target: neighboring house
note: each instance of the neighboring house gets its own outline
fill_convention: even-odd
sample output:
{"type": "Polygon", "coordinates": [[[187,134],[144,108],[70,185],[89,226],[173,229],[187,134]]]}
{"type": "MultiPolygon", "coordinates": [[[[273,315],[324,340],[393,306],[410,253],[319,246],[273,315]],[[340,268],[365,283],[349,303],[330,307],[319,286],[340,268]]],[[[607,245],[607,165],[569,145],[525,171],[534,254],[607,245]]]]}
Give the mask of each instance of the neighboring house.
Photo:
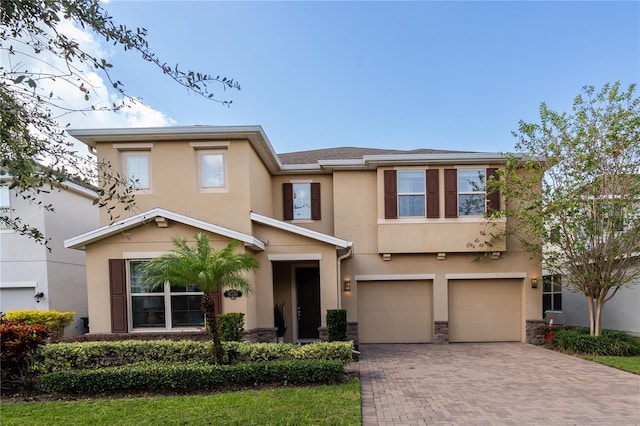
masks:
{"type": "MultiPolygon", "coordinates": [[[[19,309],[53,310],[76,313],[73,323],[65,329],[65,335],[75,335],[84,333],[85,329],[82,317],[88,317],[85,260],[84,252],[64,248],[64,240],[85,231],[95,228],[99,224],[97,208],[92,204],[96,196],[95,191],[69,181],[62,190],[52,190],[48,193],[42,192],[39,196],[44,204],[53,204],[56,212],[48,212],[44,208],[30,203],[4,185],[0,185],[0,214],[19,217],[26,223],[39,229],[49,241],[50,251],[43,245],[10,229],[0,229],[0,312],[19,309]]],[[[0,176],[0,181],[8,182],[6,177],[0,176]]]]}
{"type": "Polygon", "coordinates": [[[244,243],[243,250],[254,254],[262,268],[246,275],[255,289],[250,295],[217,294],[223,312],[245,312],[246,338],[255,341],[275,341],[273,306],[284,302],[288,343],[320,339],[326,332],[326,309],[346,308],[351,335],[362,343],[385,342],[413,342],[530,341],[532,326],[541,323],[541,285],[534,285],[541,275],[541,266],[512,239],[500,238],[488,245],[489,233],[505,230],[505,219],[486,221],[485,210],[504,206],[500,194],[486,194],[484,181],[505,164],[501,154],[422,150],[409,151],[357,148],[335,148],[276,155],[261,127],[194,127],[73,130],[68,133],[97,151],[97,155],[137,182],[136,212],[121,211],[123,219],[111,225],[105,212],[101,212],[101,227],[64,241],[67,247],[85,250],[91,333],[181,332],[200,328],[202,321],[199,302],[203,294],[196,289],[165,286],[149,292],[138,283],[139,264],[170,250],[172,236],[183,235],[193,241],[195,233],[206,232],[217,249],[234,239],[244,243]]]}

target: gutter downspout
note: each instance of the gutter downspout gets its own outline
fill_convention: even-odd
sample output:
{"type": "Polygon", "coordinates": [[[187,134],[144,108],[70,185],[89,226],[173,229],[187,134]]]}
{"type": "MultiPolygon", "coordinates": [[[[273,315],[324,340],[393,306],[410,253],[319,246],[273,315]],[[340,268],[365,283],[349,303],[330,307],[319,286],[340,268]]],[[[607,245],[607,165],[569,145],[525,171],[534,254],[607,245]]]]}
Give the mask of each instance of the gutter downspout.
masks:
{"type": "Polygon", "coordinates": [[[342,261],[353,256],[353,248],[351,244],[347,249],[347,252],[337,258],[337,308],[341,310],[341,300],[342,288],[341,269],[341,265],[342,261]]]}

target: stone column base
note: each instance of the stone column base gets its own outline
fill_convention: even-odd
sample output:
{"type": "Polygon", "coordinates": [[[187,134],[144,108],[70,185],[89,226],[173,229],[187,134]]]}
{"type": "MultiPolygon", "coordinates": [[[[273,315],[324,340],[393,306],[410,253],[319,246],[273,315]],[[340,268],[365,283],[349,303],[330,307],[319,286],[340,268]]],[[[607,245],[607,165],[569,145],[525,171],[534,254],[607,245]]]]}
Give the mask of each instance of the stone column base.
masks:
{"type": "Polygon", "coordinates": [[[526,320],[526,342],[530,344],[537,345],[543,345],[545,341],[545,331],[544,327],[545,325],[545,321],[541,319],[542,320],[526,320]]]}
{"type": "MultiPolygon", "coordinates": [[[[347,340],[353,341],[354,348],[358,349],[358,322],[347,322],[347,340]]],[[[328,341],[328,332],[326,327],[318,327],[320,341],[328,341]]]]}
{"type": "Polygon", "coordinates": [[[448,321],[434,321],[434,327],[433,344],[449,344],[449,334],[448,321]]]}
{"type": "Polygon", "coordinates": [[[251,330],[243,331],[243,340],[248,341],[252,343],[273,343],[277,342],[277,336],[276,334],[277,328],[273,327],[274,328],[269,327],[265,328],[255,328],[251,330]]]}

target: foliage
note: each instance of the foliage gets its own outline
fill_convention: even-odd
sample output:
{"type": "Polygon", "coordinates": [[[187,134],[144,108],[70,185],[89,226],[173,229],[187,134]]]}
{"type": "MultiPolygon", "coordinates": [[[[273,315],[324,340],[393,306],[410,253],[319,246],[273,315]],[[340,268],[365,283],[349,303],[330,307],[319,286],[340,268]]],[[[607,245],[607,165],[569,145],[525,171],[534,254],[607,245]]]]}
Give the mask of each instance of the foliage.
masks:
{"type": "Polygon", "coordinates": [[[29,365],[30,359],[41,345],[44,345],[49,334],[49,330],[44,326],[35,324],[35,325],[26,324],[18,321],[6,319],[4,316],[0,318],[0,367],[2,383],[3,388],[13,386],[22,383],[24,376],[28,375],[27,369],[29,365]]]}
{"type": "Polygon", "coordinates": [[[523,154],[508,157],[505,179],[500,179],[501,189],[510,206],[505,213],[510,217],[508,232],[516,237],[527,251],[543,255],[545,267],[549,273],[563,275],[563,281],[570,289],[584,294],[589,309],[591,334],[598,335],[600,331],[602,308],[621,288],[629,285],[640,277],[636,256],[640,248],[640,98],[635,96],[635,84],[624,91],[616,84],[606,85],[598,92],[592,87],[587,87],[574,99],[573,114],[557,113],[541,103],[539,124],[520,122],[516,149],[523,154]]]}
{"type": "Polygon", "coordinates": [[[214,357],[217,363],[223,363],[223,357],[216,317],[214,313],[213,299],[209,296],[209,292],[223,287],[242,290],[246,294],[252,292],[251,283],[242,275],[246,271],[252,271],[259,268],[259,263],[250,253],[235,253],[240,242],[233,240],[225,247],[219,250],[213,249],[210,245],[208,235],[199,232],[196,236],[196,243],[194,247],[190,247],[184,237],[178,236],[173,238],[174,248],[169,252],[146,263],[142,268],[142,274],[141,281],[149,290],[168,281],[171,285],[188,287],[194,285],[205,293],[202,302],[202,309],[205,314],[205,320],[213,342],[214,357]]]}
{"type": "Polygon", "coordinates": [[[326,315],[327,325],[328,339],[331,343],[331,341],[347,341],[347,313],[345,309],[328,309],[326,315]]]}
{"type": "Polygon", "coordinates": [[[297,387],[269,387],[265,389],[213,393],[205,395],[155,396],[151,397],[79,399],[62,403],[58,401],[43,402],[33,401],[2,404],[2,426],[21,426],[26,424],[34,426],[68,425],[72,418],[75,425],[93,425],[128,426],[133,424],[194,425],[291,425],[313,424],[324,425],[361,425],[360,383],[357,379],[345,383],[297,387]]]}
{"type": "Polygon", "coordinates": [[[75,312],[60,312],[53,310],[46,311],[34,310],[15,310],[6,312],[6,319],[13,320],[32,325],[42,325],[46,327],[50,330],[50,341],[55,342],[62,340],[64,328],[71,324],[75,315],[75,312]]]}
{"type": "Polygon", "coordinates": [[[182,363],[160,363],[146,362],[88,370],[72,370],[47,373],[41,377],[41,387],[46,392],[55,392],[85,394],[97,394],[110,391],[152,391],[175,390],[211,390],[230,385],[251,385],[265,383],[273,383],[294,385],[337,382],[344,374],[343,366],[340,362],[323,360],[288,360],[282,361],[245,363],[233,365],[215,365],[194,362],[182,363]]]}
{"type": "Polygon", "coordinates": [[[235,312],[218,315],[220,335],[222,341],[241,341],[242,336],[242,332],[244,329],[244,313],[235,313],[235,312]]]}
{"type": "MultiPolygon", "coordinates": [[[[116,342],[104,342],[62,343],[47,345],[39,351],[35,369],[40,372],[50,372],[77,369],[96,369],[109,366],[117,366],[146,361],[179,363],[192,361],[209,362],[212,348],[212,342],[199,342],[187,340],[179,341],[162,340],[146,341],[128,340],[116,342]]],[[[226,360],[242,362],[297,359],[304,360],[336,360],[346,365],[351,361],[353,342],[320,342],[306,345],[236,342],[222,342],[226,360]]]]}
{"type": "Polygon", "coordinates": [[[274,305],[274,325],[277,329],[276,333],[277,337],[284,337],[287,328],[286,325],[284,310],[284,303],[274,305]]]}
{"type": "Polygon", "coordinates": [[[631,357],[609,356],[586,356],[585,358],[591,361],[593,361],[612,367],[635,374],[640,375],[640,356],[631,357]]]}
{"type": "Polygon", "coordinates": [[[603,330],[600,336],[591,336],[587,330],[579,328],[577,329],[561,329],[554,332],[549,344],[553,348],[572,353],[603,356],[636,356],[640,355],[640,344],[632,337],[623,332],[608,330],[603,330]]]}
{"type": "MultiPolygon", "coordinates": [[[[90,113],[96,111],[116,111],[140,101],[126,94],[124,83],[117,79],[112,64],[98,54],[94,54],[86,44],[73,38],[65,28],[70,23],[89,31],[101,40],[130,51],[191,92],[229,106],[230,101],[216,99],[212,90],[213,85],[239,90],[240,86],[232,79],[170,66],[152,51],[147,40],[147,31],[143,28],[131,29],[114,21],[103,8],[99,0],[9,0],[0,2],[0,133],[0,165],[9,177],[8,185],[26,200],[54,212],[54,206],[43,201],[42,194],[63,188],[67,181],[90,182],[99,178],[102,183],[96,203],[112,214],[116,204],[123,203],[126,211],[134,206],[133,192],[127,178],[114,171],[108,163],[98,162],[91,156],[80,156],[64,136],[64,125],[59,119],[70,113],[90,113]],[[122,101],[101,104],[88,73],[100,72],[112,89],[122,96],[122,101]],[[83,94],[87,107],[74,108],[64,101],[79,92],[83,94]],[[30,62],[38,63],[29,67],[30,62]]],[[[36,225],[27,223],[20,218],[2,215],[0,224],[45,244],[46,238],[36,225]]]]}

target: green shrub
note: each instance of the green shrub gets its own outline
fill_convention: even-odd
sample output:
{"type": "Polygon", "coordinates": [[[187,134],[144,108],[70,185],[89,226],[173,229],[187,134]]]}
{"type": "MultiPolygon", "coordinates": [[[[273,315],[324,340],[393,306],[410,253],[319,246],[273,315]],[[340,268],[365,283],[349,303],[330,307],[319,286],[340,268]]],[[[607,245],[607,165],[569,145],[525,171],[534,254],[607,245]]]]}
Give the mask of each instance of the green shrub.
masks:
{"type": "Polygon", "coordinates": [[[62,339],[65,327],[72,323],[75,313],[76,312],[60,312],[52,310],[47,311],[33,310],[15,310],[6,312],[6,319],[13,320],[32,325],[41,325],[47,327],[50,332],[50,341],[57,342],[62,339]]]}
{"type": "Polygon", "coordinates": [[[0,320],[0,377],[3,388],[10,388],[27,384],[29,380],[28,367],[33,356],[40,346],[44,345],[49,335],[49,331],[47,327],[37,324],[32,325],[9,319],[2,317],[0,320]]]}
{"type": "Polygon", "coordinates": [[[603,330],[600,336],[590,336],[588,330],[580,328],[575,329],[563,329],[554,331],[553,336],[549,343],[553,348],[572,353],[603,356],[636,356],[640,355],[640,345],[637,340],[623,332],[608,330],[603,330]]]}
{"type": "Polygon", "coordinates": [[[337,341],[347,341],[347,311],[343,309],[329,309],[326,316],[327,326],[328,339],[330,342],[337,341]]]}
{"type": "Polygon", "coordinates": [[[220,335],[222,341],[241,341],[242,336],[242,332],[244,328],[244,313],[232,313],[223,314],[218,316],[218,324],[220,335]]]}
{"type": "MultiPolygon", "coordinates": [[[[212,342],[198,342],[189,340],[177,341],[162,340],[148,341],[129,340],[116,342],[90,342],[62,343],[47,345],[40,350],[36,369],[41,372],[50,372],[74,369],[93,369],[111,366],[116,366],[145,361],[170,362],[211,362],[212,342]]],[[[351,342],[322,342],[306,345],[236,342],[223,342],[225,358],[229,363],[236,362],[285,360],[295,359],[336,360],[346,365],[351,359],[353,346],[351,342]]]]}
{"type": "Polygon", "coordinates": [[[54,372],[43,375],[41,379],[42,391],[81,394],[93,394],[111,391],[143,391],[188,390],[211,390],[231,385],[280,384],[286,385],[291,384],[298,385],[316,383],[329,383],[338,381],[343,377],[344,369],[339,361],[315,360],[293,361],[288,361],[244,363],[235,365],[215,365],[194,362],[184,363],[154,363],[148,362],[91,370],[75,370],[54,372]]]}

